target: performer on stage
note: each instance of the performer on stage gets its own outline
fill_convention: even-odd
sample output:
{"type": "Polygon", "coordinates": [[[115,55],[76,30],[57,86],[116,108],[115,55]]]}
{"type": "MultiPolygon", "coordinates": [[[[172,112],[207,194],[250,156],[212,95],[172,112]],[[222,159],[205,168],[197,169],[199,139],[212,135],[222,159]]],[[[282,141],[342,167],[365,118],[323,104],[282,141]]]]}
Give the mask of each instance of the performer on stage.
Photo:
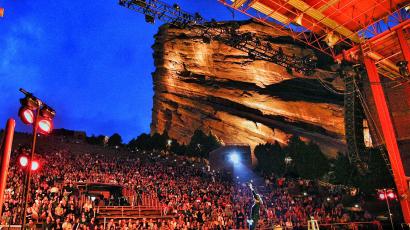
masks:
{"type": "Polygon", "coordinates": [[[260,217],[260,212],[259,214],[260,207],[262,203],[262,200],[260,195],[256,193],[251,183],[250,182],[249,187],[252,192],[254,199],[254,203],[251,209],[250,218],[252,218],[248,220],[249,228],[249,230],[253,230],[257,228],[256,227],[260,217]]]}

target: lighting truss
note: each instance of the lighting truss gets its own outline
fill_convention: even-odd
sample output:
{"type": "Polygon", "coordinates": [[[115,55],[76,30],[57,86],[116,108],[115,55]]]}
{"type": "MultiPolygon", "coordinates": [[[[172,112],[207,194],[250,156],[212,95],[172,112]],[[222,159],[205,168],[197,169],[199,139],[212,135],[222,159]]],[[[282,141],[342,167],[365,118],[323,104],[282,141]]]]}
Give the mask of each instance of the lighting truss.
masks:
{"type": "MultiPolygon", "coordinates": [[[[204,20],[198,13],[194,14],[189,13],[180,9],[178,5],[172,6],[158,0],[120,0],[119,4],[124,7],[143,14],[150,19],[154,18],[161,21],[179,28],[188,28],[194,33],[201,37],[205,43],[209,43],[214,40],[247,53],[249,58],[255,60],[262,60],[274,63],[285,68],[290,72],[294,71],[302,74],[308,76],[312,75],[315,71],[316,65],[316,60],[315,56],[298,57],[294,55],[285,54],[281,48],[276,49],[265,39],[259,37],[253,33],[248,32],[244,33],[239,33],[239,24],[234,22],[227,23],[223,26],[214,20],[208,21],[204,20]]],[[[152,20],[148,21],[152,24],[152,20]]]]}

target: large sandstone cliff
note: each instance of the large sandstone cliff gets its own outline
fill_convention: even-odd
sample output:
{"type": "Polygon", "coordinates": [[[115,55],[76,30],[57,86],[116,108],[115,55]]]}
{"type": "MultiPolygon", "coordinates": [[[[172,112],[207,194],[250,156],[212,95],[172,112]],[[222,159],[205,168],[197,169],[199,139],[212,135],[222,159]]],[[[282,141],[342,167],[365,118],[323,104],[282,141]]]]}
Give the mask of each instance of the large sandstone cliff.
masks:
{"type": "MultiPolygon", "coordinates": [[[[173,28],[163,25],[155,37],[156,41],[153,46],[156,70],[153,74],[154,88],[155,92],[152,116],[151,132],[157,132],[161,133],[167,130],[169,136],[187,144],[195,130],[199,128],[206,132],[210,131],[225,143],[244,143],[249,144],[253,147],[260,143],[272,142],[277,141],[285,146],[292,135],[297,135],[308,141],[312,141],[318,144],[328,155],[333,155],[338,151],[345,151],[343,105],[343,98],[331,93],[322,87],[318,80],[305,77],[296,77],[288,73],[285,68],[265,61],[255,61],[249,58],[247,53],[240,51],[215,41],[207,44],[189,30],[173,28]]],[[[240,32],[253,32],[264,38],[278,41],[272,44],[273,48],[282,47],[285,53],[303,56],[313,52],[308,49],[304,49],[288,40],[282,38],[285,36],[267,27],[250,21],[241,23],[240,32]]]]}

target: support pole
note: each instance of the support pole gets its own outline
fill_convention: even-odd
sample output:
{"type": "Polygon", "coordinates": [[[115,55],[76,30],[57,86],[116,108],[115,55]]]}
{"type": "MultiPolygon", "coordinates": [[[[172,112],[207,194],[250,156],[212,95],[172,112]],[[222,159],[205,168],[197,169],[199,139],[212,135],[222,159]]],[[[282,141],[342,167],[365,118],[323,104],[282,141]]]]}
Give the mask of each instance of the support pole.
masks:
{"type": "Polygon", "coordinates": [[[6,185],[7,179],[8,170],[10,158],[12,145],[13,141],[15,125],[15,120],[11,118],[7,121],[3,142],[1,148],[2,155],[0,159],[0,165],[1,169],[0,174],[0,219],[2,215],[3,200],[4,198],[4,193],[6,185]]]}
{"type": "MultiPolygon", "coordinates": [[[[407,41],[404,36],[403,32],[403,28],[400,29],[399,28],[396,32],[398,38],[402,53],[404,57],[407,62],[407,67],[410,72],[410,48],[407,41]]],[[[410,106],[410,84],[405,84],[405,90],[406,98],[409,108],[410,106]]]]}
{"type": "Polygon", "coordinates": [[[31,181],[31,175],[32,171],[31,168],[34,157],[36,145],[37,136],[38,124],[38,119],[40,114],[40,110],[39,108],[36,110],[36,114],[33,125],[33,132],[32,134],[33,136],[30,155],[29,160],[27,167],[27,178],[25,186],[24,202],[23,207],[23,213],[22,228],[25,229],[27,221],[26,218],[27,211],[29,200],[30,189],[31,181]]]}
{"type": "Polygon", "coordinates": [[[368,75],[372,92],[381,126],[384,139],[388,153],[390,162],[392,167],[394,181],[396,185],[402,210],[405,223],[410,223],[410,201],[408,196],[408,192],[409,188],[404,171],[403,163],[402,162],[395,132],[383,89],[380,81],[380,77],[377,70],[374,60],[370,59],[369,57],[365,57],[364,62],[368,75]]]}

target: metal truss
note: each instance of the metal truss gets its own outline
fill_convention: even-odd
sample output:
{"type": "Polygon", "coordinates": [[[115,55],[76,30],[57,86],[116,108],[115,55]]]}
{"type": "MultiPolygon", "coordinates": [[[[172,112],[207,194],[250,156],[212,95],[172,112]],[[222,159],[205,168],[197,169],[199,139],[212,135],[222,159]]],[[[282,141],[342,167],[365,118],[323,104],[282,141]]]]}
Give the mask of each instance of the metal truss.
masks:
{"type": "Polygon", "coordinates": [[[313,5],[309,5],[305,1],[299,0],[237,0],[232,2],[225,0],[217,0],[221,3],[275,29],[288,34],[290,37],[303,43],[336,59],[337,55],[343,50],[347,50],[363,42],[367,39],[377,35],[388,30],[393,26],[410,19],[410,15],[409,11],[405,9],[406,5],[397,6],[396,11],[386,6],[389,0],[372,0],[366,1],[368,8],[354,7],[359,3],[363,4],[364,1],[358,0],[345,1],[342,3],[332,0],[315,0],[313,5]],[[331,35],[338,39],[331,46],[327,41],[331,35]],[[376,10],[380,16],[376,21],[372,16],[376,10]],[[345,18],[341,22],[341,14],[345,18]]]}
{"type": "Polygon", "coordinates": [[[248,32],[244,33],[239,33],[239,24],[234,22],[226,23],[223,27],[215,21],[205,21],[198,13],[194,14],[189,13],[180,9],[178,5],[172,6],[158,0],[120,0],[119,4],[122,6],[137,12],[144,14],[147,22],[154,23],[155,19],[159,20],[179,28],[189,28],[191,32],[202,38],[205,43],[209,43],[214,40],[247,53],[249,58],[255,60],[262,60],[274,63],[287,69],[288,73],[294,71],[307,76],[314,74],[316,66],[316,60],[315,56],[298,57],[294,55],[285,54],[281,48],[274,49],[267,38],[263,38],[259,37],[253,33],[248,32]]]}

